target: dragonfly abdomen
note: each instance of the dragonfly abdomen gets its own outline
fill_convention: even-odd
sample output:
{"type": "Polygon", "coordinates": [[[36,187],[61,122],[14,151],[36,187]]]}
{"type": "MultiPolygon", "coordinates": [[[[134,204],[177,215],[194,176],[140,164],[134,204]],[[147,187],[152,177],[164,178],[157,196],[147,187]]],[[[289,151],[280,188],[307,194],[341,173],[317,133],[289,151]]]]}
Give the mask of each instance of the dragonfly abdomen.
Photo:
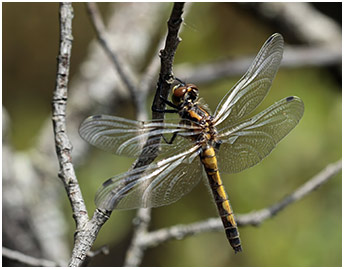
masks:
{"type": "Polygon", "coordinates": [[[208,178],[211,189],[221,218],[223,223],[226,234],[230,244],[236,253],[242,251],[241,243],[238,230],[237,225],[235,221],[233,212],[231,207],[229,201],[227,194],[225,190],[218,170],[217,161],[214,148],[212,147],[208,147],[203,150],[201,156],[201,160],[205,168],[208,178]]]}

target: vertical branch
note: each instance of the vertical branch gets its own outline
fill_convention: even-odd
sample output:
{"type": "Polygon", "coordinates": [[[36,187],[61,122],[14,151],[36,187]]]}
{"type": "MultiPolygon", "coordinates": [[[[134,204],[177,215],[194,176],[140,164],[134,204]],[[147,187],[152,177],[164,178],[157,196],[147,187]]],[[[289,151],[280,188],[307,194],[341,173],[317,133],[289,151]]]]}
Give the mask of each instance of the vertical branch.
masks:
{"type": "MultiPolygon", "coordinates": [[[[179,30],[182,22],[183,21],[182,17],[184,5],[186,3],[178,2],[174,4],[172,12],[170,18],[168,22],[168,35],[167,35],[164,49],[160,51],[161,67],[157,86],[157,90],[156,94],[154,98],[153,105],[158,109],[163,109],[165,105],[162,101],[160,97],[161,96],[167,99],[172,83],[174,82],[173,67],[174,56],[178,45],[181,41],[181,39],[178,35],[179,30]]],[[[163,114],[158,112],[153,112],[153,119],[159,119],[163,118],[163,114]]]]}
{"type": "MultiPolygon", "coordinates": [[[[181,38],[178,35],[183,19],[182,18],[184,3],[179,2],[174,4],[170,17],[168,21],[168,32],[165,43],[165,47],[161,50],[159,55],[161,59],[161,66],[158,80],[157,85],[157,90],[153,101],[152,108],[156,108],[160,110],[164,108],[165,104],[160,97],[167,99],[172,83],[174,82],[173,67],[174,56],[179,43],[181,42],[181,38]]],[[[141,154],[138,159],[133,168],[137,168],[150,163],[154,160],[156,156],[149,157],[148,159],[147,156],[141,154]]],[[[153,119],[163,119],[163,113],[153,111],[152,116],[153,119]]],[[[158,150],[158,146],[155,150],[157,152],[158,150]]]]}
{"type": "MultiPolygon", "coordinates": [[[[159,58],[154,55],[147,66],[142,76],[142,80],[140,82],[139,86],[137,87],[138,91],[138,94],[140,94],[141,98],[145,100],[148,93],[153,84],[154,78],[154,76],[158,73],[160,65],[159,62],[159,58]]],[[[165,42],[166,42],[166,37],[163,35],[160,40],[157,46],[157,48],[159,48],[163,47],[165,42]]],[[[183,10],[184,17],[186,16],[191,7],[192,3],[188,3],[188,5],[184,7],[184,12],[183,10]]],[[[181,26],[179,33],[181,33],[183,29],[181,26]]]]}
{"type": "MultiPolygon", "coordinates": [[[[172,72],[174,57],[177,47],[181,40],[181,39],[178,35],[182,21],[184,20],[182,18],[184,3],[175,3],[168,23],[168,35],[167,35],[164,49],[160,51],[161,66],[158,83],[157,84],[157,91],[152,105],[157,108],[163,108],[164,104],[161,100],[160,96],[167,98],[172,84],[174,80],[173,72],[172,72]]],[[[146,234],[149,226],[151,210],[143,208],[138,210],[135,220],[137,224],[131,245],[127,252],[124,264],[126,266],[137,266],[141,263],[144,251],[143,245],[141,241],[142,235],[146,234]]],[[[145,156],[140,156],[134,167],[135,168],[139,167],[152,161],[153,159],[149,159],[145,156]]],[[[158,119],[164,117],[162,113],[153,112],[153,119],[158,119]]]]}
{"type": "Polygon", "coordinates": [[[53,94],[52,107],[52,117],[55,140],[56,151],[60,167],[59,176],[63,182],[69,199],[71,204],[77,230],[79,230],[84,223],[88,221],[88,216],[87,211],[75,173],[71,157],[72,146],[66,132],[66,111],[68,87],[68,81],[72,44],[72,29],[73,9],[71,3],[61,3],[59,16],[60,20],[60,42],[57,69],[56,86],[53,94]]]}

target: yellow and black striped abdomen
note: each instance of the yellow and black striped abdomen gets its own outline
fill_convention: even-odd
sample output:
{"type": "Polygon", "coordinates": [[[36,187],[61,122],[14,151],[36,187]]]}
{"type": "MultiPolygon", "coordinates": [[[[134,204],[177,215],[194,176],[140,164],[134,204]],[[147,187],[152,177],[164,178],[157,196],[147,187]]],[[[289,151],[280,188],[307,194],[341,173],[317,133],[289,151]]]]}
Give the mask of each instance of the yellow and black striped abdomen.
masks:
{"type": "Polygon", "coordinates": [[[242,251],[238,228],[234,218],[233,212],[231,207],[218,170],[217,161],[215,154],[215,151],[213,147],[208,147],[203,150],[201,156],[201,160],[205,168],[208,178],[209,182],[219,213],[223,223],[226,234],[230,244],[236,252],[242,251]]]}

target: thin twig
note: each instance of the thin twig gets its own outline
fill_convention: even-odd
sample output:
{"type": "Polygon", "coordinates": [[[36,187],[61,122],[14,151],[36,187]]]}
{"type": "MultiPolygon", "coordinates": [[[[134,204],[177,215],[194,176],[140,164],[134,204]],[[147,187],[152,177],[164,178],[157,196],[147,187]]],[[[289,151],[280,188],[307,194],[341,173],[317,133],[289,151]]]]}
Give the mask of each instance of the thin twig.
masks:
{"type": "Polygon", "coordinates": [[[151,220],[151,209],[149,208],[142,208],[138,210],[137,215],[133,221],[134,225],[134,231],[133,238],[131,244],[126,253],[124,264],[125,267],[131,267],[138,266],[141,262],[143,258],[144,253],[144,249],[139,246],[141,246],[140,242],[143,234],[146,234],[151,220]]]}
{"type": "Polygon", "coordinates": [[[260,224],[267,219],[272,217],[291,204],[301,199],[315,190],[325,183],[335,175],[341,171],[342,167],[342,160],[338,160],[337,162],[330,164],[326,167],[320,172],[302,185],[292,193],[283,199],[279,202],[267,208],[251,213],[238,216],[238,225],[241,226],[252,225],[256,226],[260,224]]]}
{"type": "Polygon", "coordinates": [[[18,262],[22,264],[23,265],[37,267],[53,267],[62,266],[54,262],[43,259],[36,258],[22,253],[21,252],[12,250],[5,247],[2,247],[2,257],[10,260],[14,262],[18,262]]]}
{"type": "Polygon", "coordinates": [[[114,66],[120,77],[130,93],[132,99],[135,105],[135,107],[139,106],[140,102],[137,97],[135,85],[133,78],[130,74],[129,70],[129,66],[125,65],[123,61],[120,61],[118,55],[113,48],[110,48],[108,40],[105,26],[102,20],[101,15],[96,3],[90,2],[86,3],[87,9],[91,19],[92,24],[94,28],[98,39],[100,43],[104,50],[111,60],[114,66]]]}
{"type": "MultiPolygon", "coordinates": [[[[173,7],[171,15],[168,22],[168,33],[167,35],[164,49],[160,51],[161,65],[156,94],[153,103],[154,107],[161,109],[164,105],[161,101],[160,95],[167,98],[173,82],[174,78],[172,71],[174,56],[178,45],[181,40],[178,35],[182,21],[184,20],[182,18],[184,3],[175,3],[173,7]]],[[[141,263],[144,251],[140,242],[142,236],[147,232],[150,220],[150,209],[139,209],[135,220],[137,223],[136,229],[130,246],[127,252],[125,262],[124,261],[125,266],[137,266],[141,263]]],[[[135,168],[140,167],[154,160],[154,157],[149,159],[145,156],[140,156],[134,167],[135,168]]],[[[164,114],[153,112],[152,119],[162,119],[164,114]]]]}
{"type": "MultiPolygon", "coordinates": [[[[341,171],[342,167],[342,160],[337,161],[337,162],[330,164],[324,169],[285,198],[270,207],[246,214],[238,215],[236,217],[238,226],[243,226],[252,225],[257,226],[267,219],[271,218],[282,210],[288,206],[304,197],[325,183],[335,175],[341,171]]],[[[214,231],[223,231],[223,226],[221,220],[218,218],[211,218],[207,220],[185,225],[178,225],[162,229],[140,235],[142,236],[139,242],[143,249],[156,246],[169,240],[176,239],[180,240],[188,236],[200,233],[214,231]]]]}
{"type": "Polygon", "coordinates": [[[90,251],[88,252],[86,257],[82,264],[82,267],[86,267],[92,260],[92,259],[98,255],[102,254],[103,255],[108,255],[109,253],[109,247],[107,246],[102,246],[102,247],[94,251],[90,251]]]}
{"type": "Polygon", "coordinates": [[[63,182],[72,207],[73,214],[76,224],[76,229],[79,230],[88,219],[88,214],[75,173],[71,157],[72,145],[66,133],[66,110],[68,90],[68,81],[72,43],[72,29],[73,9],[71,3],[60,3],[60,46],[59,51],[56,84],[55,90],[53,94],[52,107],[52,117],[55,140],[56,151],[60,167],[59,176],[63,182]]]}

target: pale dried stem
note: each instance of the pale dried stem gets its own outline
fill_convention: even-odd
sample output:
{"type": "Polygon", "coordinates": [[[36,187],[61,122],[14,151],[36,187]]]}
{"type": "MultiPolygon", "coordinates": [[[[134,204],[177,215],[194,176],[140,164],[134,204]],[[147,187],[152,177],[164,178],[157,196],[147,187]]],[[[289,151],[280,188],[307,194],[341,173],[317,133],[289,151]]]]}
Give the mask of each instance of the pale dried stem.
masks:
{"type": "MultiPolygon", "coordinates": [[[[320,172],[297,189],[285,198],[271,206],[263,209],[246,214],[236,215],[237,224],[241,227],[251,225],[256,226],[271,218],[291,204],[296,202],[308,195],[332,178],[342,170],[342,160],[337,161],[337,162],[330,164],[320,172]]],[[[211,218],[207,220],[185,225],[178,225],[146,233],[141,235],[142,236],[139,242],[141,245],[140,247],[144,249],[156,246],[170,240],[175,239],[179,240],[189,236],[201,233],[215,231],[223,231],[223,224],[219,218],[211,218]]]]}

